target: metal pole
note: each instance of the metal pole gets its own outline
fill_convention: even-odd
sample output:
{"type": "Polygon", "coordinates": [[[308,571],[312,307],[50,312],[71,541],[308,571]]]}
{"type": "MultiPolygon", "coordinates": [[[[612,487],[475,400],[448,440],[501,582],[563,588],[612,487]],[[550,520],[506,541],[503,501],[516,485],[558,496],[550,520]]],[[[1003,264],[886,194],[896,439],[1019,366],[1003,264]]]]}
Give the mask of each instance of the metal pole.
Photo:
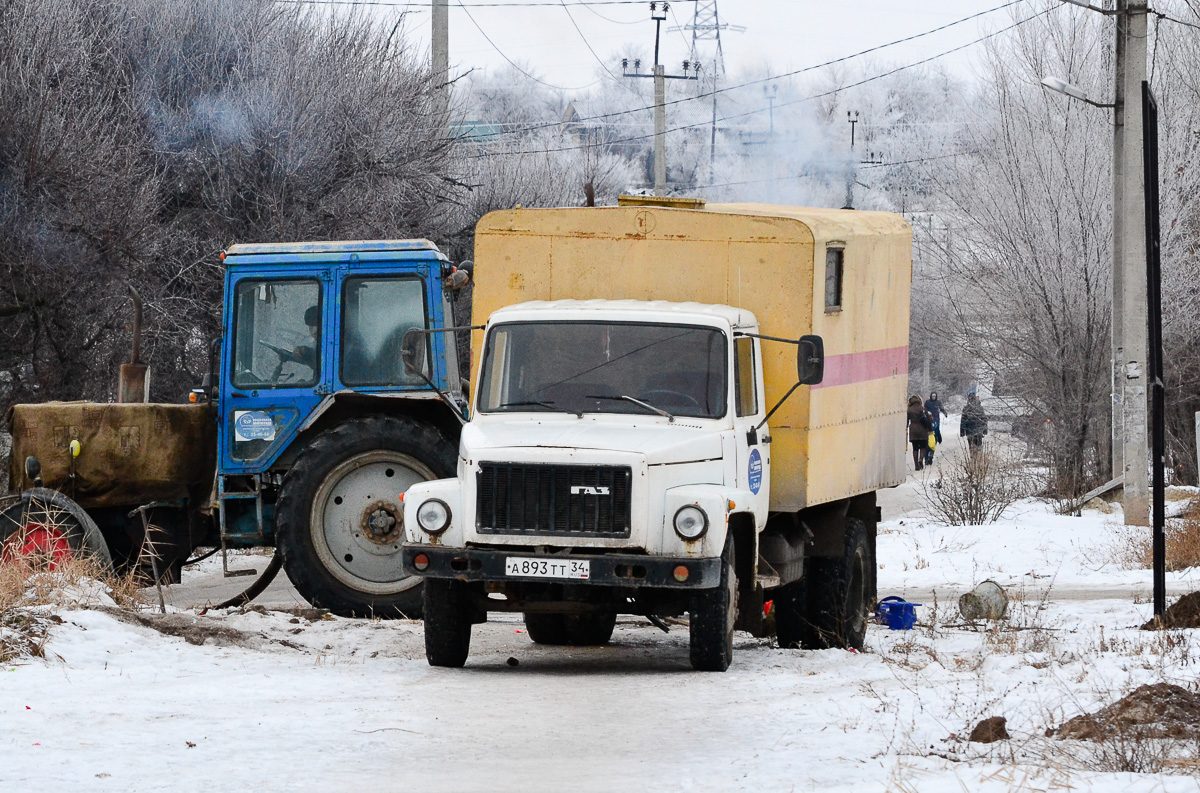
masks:
{"type": "MultiPolygon", "coordinates": [[[[1124,455],[1124,518],[1126,525],[1149,526],[1149,521],[1146,361],[1147,343],[1146,243],[1144,174],[1137,164],[1142,156],[1143,128],[1141,113],[1128,111],[1124,116],[1124,138],[1122,171],[1123,237],[1124,373],[1124,455]]],[[[1147,8],[1144,0],[1130,0],[1126,17],[1125,100],[1133,100],[1135,109],[1147,67],[1147,8]]]]}
{"type": "Polygon", "coordinates": [[[655,113],[654,117],[655,131],[654,166],[654,190],[656,195],[663,196],[666,192],[666,165],[665,142],[666,125],[665,116],[665,67],[656,64],[654,70],[655,113]]]}
{"type": "Polygon", "coordinates": [[[1153,498],[1153,592],[1155,616],[1161,618],[1165,611],[1165,422],[1165,391],[1163,383],[1159,199],[1158,135],[1157,104],[1147,81],[1141,83],[1142,112],[1144,132],[1143,165],[1145,188],[1146,277],[1147,293],[1148,335],[1147,376],[1151,391],[1153,498]]]}
{"type": "Polygon", "coordinates": [[[434,110],[440,122],[448,128],[449,118],[449,55],[448,32],[448,0],[431,0],[432,34],[431,44],[432,78],[435,91],[435,103],[434,110]]]}

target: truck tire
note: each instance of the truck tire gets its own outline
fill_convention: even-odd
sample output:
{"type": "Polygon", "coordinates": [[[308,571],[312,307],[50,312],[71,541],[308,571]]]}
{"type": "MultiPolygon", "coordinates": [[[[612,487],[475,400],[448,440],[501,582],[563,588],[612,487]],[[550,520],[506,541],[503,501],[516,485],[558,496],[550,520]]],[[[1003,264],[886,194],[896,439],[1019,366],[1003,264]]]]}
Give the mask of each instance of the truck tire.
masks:
{"type": "Polygon", "coordinates": [[[553,646],[566,645],[567,641],[565,615],[552,613],[525,613],[524,620],[529,638],[535,643],[553,646]]]}
{"type": "Polygon", "coordinates": [[[529,613],[525,614],[526,627],[530,639],[536,643],[550,645],[597,646],[607,644],[613,633],[617,616],[615,611],[607,612],[587,613],[574,615],[529,613]]]}
{"type": "Polygon", "coordinates": [[[733,649],[733,635],[737,609],[737,581],[733,538],[730,534],[726,540],[722,558],[720,583],[716,588],[693,592],[689,618],[691,666],[698,671],[725,672],[732,661],[733,649]]]}
{"type": "Polygon", "coordinates": [[[427,660],[430,666],[457,668],[463,667],[469,653],[472,622],[471,618],[472,610],[465,583],[450,579],[430,579],[425,580],[423,589],[424,605],[424,634],[427,660]]]}
{"type": "Polygon", "coordinates": [[[89,558],[107,572],[112,570],[112,558],[106,541],[93,519],[75,502],[62,493],[46,488],[33,488],[21,494],[19,498],[0,513],[0,562],[7,562],[17,557],[34,558],[51,570],[60,563],[73,558],[89,558]]]}
{"type": "Polygon", "coordinates": [[[320,433],[306,445],[283,480],[276,507],[276,542],[286,573],[301,595],[314,605],[343,616],[420,618],[422,605],[421,578],[405,576],[400,563],[400,547],[403,540],[403,508],[399,496],[414,482],[454,476],[457,452],[453,444],[431,425],[406,417],[374,416],[350,420],[320,433]]]}
{"type": "Polygon", "coordinates": [[[871,559],[866,527],[858,518],[847,518],[845,528],[845,550],[842,558],[813,558],[806,561],[805,620],[799,631],[793,632],[791,615],[788,629],[784,629],[778,599],[776,603],[777,632],[781,647],[798,645],[807,649],[848,648],[862,650],[866,635],[871,559]],[[785,645],[785,638],[791,641],[785,645]]]}

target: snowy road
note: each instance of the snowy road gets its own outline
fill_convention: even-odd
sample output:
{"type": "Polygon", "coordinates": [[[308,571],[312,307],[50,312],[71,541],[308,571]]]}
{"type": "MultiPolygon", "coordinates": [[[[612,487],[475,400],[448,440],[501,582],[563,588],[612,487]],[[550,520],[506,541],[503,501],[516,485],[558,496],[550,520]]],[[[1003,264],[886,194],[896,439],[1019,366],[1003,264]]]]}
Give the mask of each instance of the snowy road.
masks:
{"type": "MultiPolygon", "coordinates": [[[[532,644],[518,619],[498,615],[475,629],[471,657],[463,670],[432,669],[425,663],[420,622],[307,618],[282,611],[303,604],[282,579],[259,601],[268,609],[198,613],[192,606],[221,599],[248,584],[249,578],[222,579],[218,559],[209,559],[167,594],[175,612],[166,618],[90,608],[60,608],[42,658],[9,664],[0,675],[0,791],[309,791],[602,791],[606,790],[867,791],[1055,790],[1198,791],[1195,777],[1111,773],[1084,751],[1044,738],[1044,730],[1152,681],[1197,686],[1198,631],[1162,635],[1135,629],[1148,615],[1149,571],[1116,568],[1109,560],[1120,535],[1114,518],[1090,512],[1079,518],[1056,516],[1040,503],[1026,501],[989,527],[938,527],[915,510],[901,510],[880,526],[880,591],[924,603],[916,631],[870,630],[865,653],[788,651],[739,633],[734,664],[726,674],[694,674],[688,664],[686,625],[665,634],[636,618],[623,618],[609,647],[553,649],[532,644]],[[1015,597],[1009,622],[983,630],[962,626],[953,606],[957,596],[987,577],[999,581],[1015,597]],[[1012,740],[990,745],[968,743],[962,738],[981,717],[1005,715],[1012,740]]],[[[1200,590],[1200,570],[1170,574],[1170,592],[1200,590]]],[[[233,567],[264,566],[265,557],[242,556],[233,567]]]]}

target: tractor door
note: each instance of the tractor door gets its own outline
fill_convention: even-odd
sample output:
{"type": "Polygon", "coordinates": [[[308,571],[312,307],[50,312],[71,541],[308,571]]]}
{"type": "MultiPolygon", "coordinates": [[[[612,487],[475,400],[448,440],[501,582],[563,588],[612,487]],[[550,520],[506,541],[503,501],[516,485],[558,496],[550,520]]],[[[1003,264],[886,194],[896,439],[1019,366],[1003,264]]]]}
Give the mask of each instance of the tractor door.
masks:
{"type": "Polygon", "coordinates": [[[264,471],[293,438],[301,423],[328,392],[332,365],[322,343],[332,330],[330,268],[276,268],[260,272],[242,271],[230,275],[227,283],[226,336],[224,343],[220,406],[220,468],[223,475],[264,471]]]}

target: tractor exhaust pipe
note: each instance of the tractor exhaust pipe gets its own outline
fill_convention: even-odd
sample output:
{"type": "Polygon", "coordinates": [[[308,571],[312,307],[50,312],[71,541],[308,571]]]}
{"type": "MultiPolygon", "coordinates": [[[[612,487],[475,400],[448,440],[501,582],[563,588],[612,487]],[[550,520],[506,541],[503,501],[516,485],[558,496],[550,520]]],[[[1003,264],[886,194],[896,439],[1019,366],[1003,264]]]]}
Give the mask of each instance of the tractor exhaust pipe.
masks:
{"type": "Polygon", "coordinates": [[[120,365],[117,401],[123,403],[145,403],[149,401],[149,388],[150,374],[149,367],[140,362],[140,352],[143,311],[142,301],[138,292],[133,286],[129,284],[128,289],[134,305],[133,335],[131,357],[130,363],[120,365]]]}

